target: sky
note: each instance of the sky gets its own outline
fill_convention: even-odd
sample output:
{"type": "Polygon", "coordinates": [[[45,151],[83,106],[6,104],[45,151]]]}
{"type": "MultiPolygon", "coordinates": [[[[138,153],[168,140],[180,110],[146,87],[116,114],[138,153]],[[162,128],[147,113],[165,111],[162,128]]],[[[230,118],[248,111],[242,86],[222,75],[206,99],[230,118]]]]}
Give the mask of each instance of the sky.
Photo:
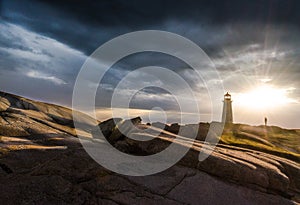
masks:
{"type": "MultiPolygon", "coordinates": [[[[199,1],[123,1],[119,0],[103,1],[70,1],[0,0],[0,90],[42,101],[49,102],[71,107],[73,87],[77,76],[84,62],[99,46],[112,39],[126,33],[143,30],[161,30],[175,33],[191,40],[204,50],[216,67],[225,90],[232,94],[234,118],[235,123],[244,123],[256,125],[263,124],[264,117],[268,117],[269,124],[290,128],[300,128],[300,16],[300,1],[274,0],[219,1],[215,0],[199,1]]],[[[126,75],[143,66],[159,66],[168,68],[177,73],[197,92],[196,96],[199,100],[200,118],[203,122],[217,121],[221,119],[223,96],[209,100],[209,93],[202,82],[195,78],[191,68],[179,59],[162,53],[146,52],[128,56],[116,63],[105,76],[97,93],[96,102],[98,118],[102,120],[111,117],[111,98],[116,86],[126,75]],[[209,106],[212,103],[219,105],[213,115],[209,106]]],[[[163,109],[168,117],[168,123],[177,122],[182,114],[176,98],[169,92],[159,87],[160,83],[174,85],[180,96],[186,94],[185,90],[172,81],[151,83],[149,76],[142,72],[137,72],[137,80],[146,87],[135,94],[130,104],[130,112],[132,116],[141,115],[145,121],[159,117],[163,109]]],[[[136,81],[131,81],[124,91],[124,95],[133,91],[136,81]]],[[[186,96],[184,107],[189,107],[189,96],[186,96]]],[[[219,79],[212,78],[205,83],[212,84],[219,79]]],[[[191,116],[198,113],[182,113],[191,116]]],[[[91,80],[90,86],[96,86],[91,80]]]]}

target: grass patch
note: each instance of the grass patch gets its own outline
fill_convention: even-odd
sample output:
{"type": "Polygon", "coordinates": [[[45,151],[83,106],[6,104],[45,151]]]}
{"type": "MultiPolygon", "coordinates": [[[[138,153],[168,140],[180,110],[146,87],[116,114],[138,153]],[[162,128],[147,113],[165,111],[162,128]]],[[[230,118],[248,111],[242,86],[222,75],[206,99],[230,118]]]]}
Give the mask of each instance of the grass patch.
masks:
{"type": "MultiPolygon", "coordinates": [[[[300,162],[300,154],[283,148],[274,144],[273,140],[267,140],[272,143],[270,144],[272,145],[267,145],[250,139],[246,139],[238,137],[231,133],[226,133],[221,136],[220,142],[224,144],[232,145],[240,147],[246,148],[272,154],[278,156],[282,157],[298,162],[300,162]]],[[[274,138],[278,141],[279,145],[283,143],[278,140],[276,136],[271,136],[274,138]]],[[[300,144],[298,143],[293,145],[296,146],[300,144]]],[[[285,142],[287,138],[284,138],[285,142]]],[[[282,137],[282,135],[279,136],[282,137]]]]}

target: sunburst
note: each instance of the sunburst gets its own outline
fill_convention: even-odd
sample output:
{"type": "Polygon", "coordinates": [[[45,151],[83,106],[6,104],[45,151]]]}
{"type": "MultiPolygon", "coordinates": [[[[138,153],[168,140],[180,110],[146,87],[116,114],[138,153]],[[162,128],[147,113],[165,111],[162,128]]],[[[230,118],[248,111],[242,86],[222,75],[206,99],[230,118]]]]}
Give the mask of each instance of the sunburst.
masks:
{"type": "Polygon", "coordinates": [[[275,86],[269,85],[261,85],[244,93],[236,94],[238,95],[234,98],[237,99],[235,101],[238,105],[246,107],[250,109],[268,109],[287,105],[287,104],[295,102],[295,100],[289,97],[288,95],[292,90],[296,89],[292,87],[290,88],[276,88],[275,86]]]}

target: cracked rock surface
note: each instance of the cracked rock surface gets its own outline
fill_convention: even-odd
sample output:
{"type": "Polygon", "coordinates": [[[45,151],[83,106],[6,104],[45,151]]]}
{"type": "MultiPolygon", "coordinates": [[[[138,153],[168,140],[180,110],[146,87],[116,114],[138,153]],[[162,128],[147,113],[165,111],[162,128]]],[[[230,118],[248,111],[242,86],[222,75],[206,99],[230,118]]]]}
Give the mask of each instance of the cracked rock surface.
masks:
{"type": "Polygon", "coordinates": [[[248,148],[219,144],[208,158],[202,162],[198,161],[199,151],[208,152],[210,148],[200,140],[192,141],[182,136],[177,143],[179,147],[192,143],[192,147],[184,157],[176,164],[163,172],[148,176],[137,177],[120,175],[106,169],[95,162],[85,151],[79,141],[78,136],[91,143],[95,143],[92,138],[95,127],[99,124],[105,131],[105,137],[114,146],[125,153],[143,156],[160,152],[170,145],[178,136],[171,131],[178,126],[170,126],[164,130],[159,130],[159,137],[154,137],[159,128],[141,124],[140,119],[136,118],[130,121],[135,125],[131,127],[129,121],[118,119],[117,123],[105,122],[98,122],[83,114],[78,120],[88,129],[75,131],[72,119],[72,111],[63,107],[34,101],[6,93],[0,92],[0,196],[1,204],[126,204],[249,204],[296,204],[300,202],[300,170],[299,161],[248,148]],[[129,126],[125,129],[130,138],[125,136],[115,130],[115,126],[129,126]],[[132,140],[145,136],[152,140],[144,141],[132,140]]]}

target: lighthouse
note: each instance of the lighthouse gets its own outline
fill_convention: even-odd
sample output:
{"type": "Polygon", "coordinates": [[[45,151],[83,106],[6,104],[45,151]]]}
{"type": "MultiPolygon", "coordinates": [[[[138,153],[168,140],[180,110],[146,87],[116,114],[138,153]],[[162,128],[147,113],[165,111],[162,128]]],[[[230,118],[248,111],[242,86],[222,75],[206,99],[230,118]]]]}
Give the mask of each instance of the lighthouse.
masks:
{"type": "Polygon", "coordinates": [[[231,95],[227,92],[224,96],[223,107],[222,122],[228,124],[232,123],[233,122],[232,105],[231,95]]]}

